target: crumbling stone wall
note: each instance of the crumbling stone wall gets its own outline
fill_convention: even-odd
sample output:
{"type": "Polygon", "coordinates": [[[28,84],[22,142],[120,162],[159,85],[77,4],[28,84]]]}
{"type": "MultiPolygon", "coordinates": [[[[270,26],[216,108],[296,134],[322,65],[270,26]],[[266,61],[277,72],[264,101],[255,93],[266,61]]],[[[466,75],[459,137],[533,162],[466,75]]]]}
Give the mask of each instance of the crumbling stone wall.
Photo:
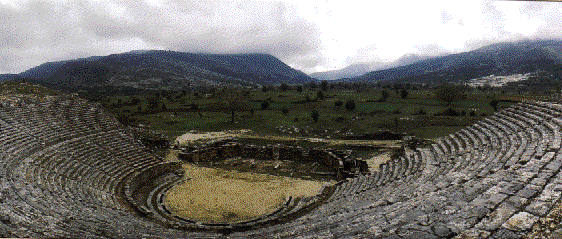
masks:
{"type": "Polygon", "coordinates": [[[238,157],[249,158],[257,160],[287,160],[301,162],[316,162],[329,168],[333,169],[337,179],[340,180],[350,176],[349,172],[345,172],[344,160],[340,157],[333,153],[323,149],[311,149],[307,150],[300,147],[295,147],[279,145],[260,146],[252,145],[243,145],[233,142],[222,145],[215,145],[212,147],[206,147],[197,149],[185,148],[179,153],[178,158],[187,162],[212,162],[221,161],[227,158],[238,157]]]}

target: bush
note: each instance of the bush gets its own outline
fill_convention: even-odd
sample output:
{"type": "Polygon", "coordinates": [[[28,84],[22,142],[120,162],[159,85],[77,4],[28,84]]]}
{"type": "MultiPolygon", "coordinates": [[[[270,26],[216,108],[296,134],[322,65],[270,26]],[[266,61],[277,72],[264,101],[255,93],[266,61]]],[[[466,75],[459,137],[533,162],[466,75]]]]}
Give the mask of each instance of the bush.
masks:
{"type": "Polygon", "coordinates": [[[262,111],[263,110],[268,109],[270,105],[269,101],[263,101],[261,104],[262,111]]]}
{"type": "Polygon", "coordinates": [[[333,120],[339,123],[345,122],[346,120],[344,117],[340,116],[338,117],[337,117],[333,120]]]}
{"type": "Polygon", "coordinates": [[[401,111],[398,109],[397,109],[393,111],[393,114],[401,114],[401,111]]]}
{"type": "Polygon", "coordinates": [[[400,94],[402,99],[406,99],[409,93],[407,90],[403,89],[400,91],[400,94]]]}
{"type": "Polygon", "coordinates": [[[419,111],[414,114],[415,115],[426,115],[427,113],[424,108],[420,108],[419,111]]]}
{"type": "Polygon", "coordinates": [[[349,100],[345,103],[345,107],[348,111],[352,111],[356,108],[356,104],[355,104],[354,100],[351,99],[349,100]]]}
{"type": "Polygon", "coordinates": [[[493,106],[494,111],[497,111],[499,102],[497,99],[492,100],[490,103],[489,103],[492,108],[493,106]]]}
{"type": "Polygon", "coordinates": [[[320,91],[317,91],[317,99],[319,100],[323,100],[325,97],[322,90],[318,90],[320,91]]]}
{"type": "Polygon", "coordinates": [[[447,116],[458,116],[461,114],[455,110],[451,108],[449,108],[443,112],[442,115],[447,116]]]}
{"type": "Polygon", "coordinates": [[[280,86],[281,91],[285,91],[291,88],[285,83],[282,83],[280,86]]]}
{"type": "Polygon", "coordinates": [[[285,107],[284,106],[281,110],[284,115],[287,115],[289,112],[289,110],[285,107]]]}
{"type": "Polygon", "coordinates": [[[380,101],[383,102],[385,102],[388,98],[390,94],[389,93],[387,90],[383,90],[381,93],[381,97],[380,101]]]}
{"type": "Polygon", "coordinates": [[[444,85],[442,86],[436,90],[435,95],[437,99],[444,101],[450,106],[453,102],[462,100],[466,99],[466,91],[464,87],[453,85],[444,85]]]}
{"type": "Polygon", "coordinates": [[[318,122],[319,118],[319,114],[318,111],[314,110],[312,110],[310,115],[314,122],[318,122]]]}
{"type": "MultiPolygon", "coordinates": [[[[462,113],[455,110],[451,108],[447,108],[449,109],[442,111],[444,112],[439,112],[433,115],[436,116],[461,116],[462,114],[462,113]]],[[[466,112],[465,113],[466,115],[466,112]]]]}
{"type": "Polygon", "coordinates": [[[334,106],[338,108],[343,106],[343,102],[340,100],[338,100],[334,102],[334,106]]]}
{"type": "Polygon", "coordinates": [[[474,111],[470,111],[469,114],[469,116],[473,117],[477,116],[476,112],[474,111]]]}
{"type": "Polygon", "coordinates": [[[196,103],[192,103],[191,105],[190,103],[191,110],[195,110],[194,111],[198,110],[198,105],[196,103]]]}
{"type": "Polygon", "coordinates": [[[321,82],[321,89],[324,91],[328,91],[329,87],[329,85],[327,81],[325,80],[321,82]]]}
{"type": "Polygon", "coordinates": [[[131,102],[132,105],[136,105],[140,103],[140,99],[139,99],[136,97],[132,97],[131,102]]]}

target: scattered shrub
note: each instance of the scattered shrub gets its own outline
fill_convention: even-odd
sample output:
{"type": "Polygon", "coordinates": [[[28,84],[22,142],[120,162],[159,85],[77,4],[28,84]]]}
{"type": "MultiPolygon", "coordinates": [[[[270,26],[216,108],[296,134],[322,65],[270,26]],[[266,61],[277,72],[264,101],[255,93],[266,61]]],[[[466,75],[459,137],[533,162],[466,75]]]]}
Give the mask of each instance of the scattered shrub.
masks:
{"type": "Polygon", "coordinates": [[[318,122],[319,118],[319,114],[317,110],[312,110],[310,115],[314,122],[318,122]]]}
{"type": "Polygon", "coordinates": [[[194,111],[198,110],[198,105],[196,103],[192,103],[191,105],[190,103],[191,110],[195,110],[194,111]]]}
{"type": "Polygon", "coordinates": [[[492,108],[493,106],[494,111],[497,111],[499,102],[497,99],[493,99],[495,100],[490,101],[490,103],[489,103],[492,108]]]}
{"type": "Polygon", "coordinates": [[[284,115],[287,115],[289,112],[289,110],[285,107],[284,106],[281,110],[284,115]]]}
{"type": "Polygon", "coordinates": [[[407,90],[403,89],[400,91],[400,95],[402,99],[406,99],[409,93],[407,90]]]}
{"type": "Polygon", "coordinates": [[[346,120],[344,117],[340,116],[338,117],[337,117],[333,120],[339,123],[345,122],[346,120]]]}
{"type": "Polygon", "coordinates": [[[383,102],[385,102],[388,98],[390,94],[389,93],[387,90],[383,90],[381,93],[381,99],[378,101],[383,102]]]}
{"type": "Polygon", "coordinates": [[[267,101],[263,101],[261,104],[262,111],[263,110],[268,109],[270,105],[269,101],[265,100],[267,101]]]}
{"type": "Polygon", "coordinates": [[[317,91],[317,99],[319,100],[323,100],[325,98],[324,94],[322,90],[318,90],[320,91],[317,91]]]}
{"type": "Polygon", "coordinates": [[[282,83],[279,88],[281,88],[279,89],[283,91],[283,92],[290,89],[290,88],[286,83],[282,83]]]}
{"type": "MultiPolygon", "coordinates": [[[[441,112],[435,113],[434,116],[461,116],[462,114],[462,112],[459,112],[455,110],[452,108],[448,108],[448,109],[441,112]]],[[[464,114],[466,115],[466,111],[464,114]]]]}
{"type": "Polygon", "coordinates": [[[356,104],[355,104],[354,100],[351,99],[349,100],[345,103],[345,107],[348,111],[352,111],[356,108],[356,104]]]}
{"type": "Polygon", "coordinates": [[[343,102],[340,100],[338,100],[334,102],[334,106],[338,108],[343,106],[343,102]]]}
{"type": "Polygon", "coordinates": [[[420,108],[414,115],[426,115],[427,113],[424,108],[420,108]]]}

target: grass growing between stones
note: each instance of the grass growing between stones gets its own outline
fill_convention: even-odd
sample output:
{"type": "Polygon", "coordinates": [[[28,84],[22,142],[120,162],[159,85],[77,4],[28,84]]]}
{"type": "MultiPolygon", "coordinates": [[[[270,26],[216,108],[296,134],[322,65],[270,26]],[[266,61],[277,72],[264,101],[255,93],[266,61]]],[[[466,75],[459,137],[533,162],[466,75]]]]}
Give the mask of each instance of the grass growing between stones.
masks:
{"type": "Polygon", "coordinates": [[[210,222],[233,222],[242,221],[273,212],[283,204],[288,196],[297,197],[309,197],[319,194],[323,186],[329,183],[253,173],[246,173],[209,168],[204,168],[189,164],[184,164],[185,175],[186,181],[170,189],[167,194],[165,204],[173,213],[181,217],[210,222]]]}

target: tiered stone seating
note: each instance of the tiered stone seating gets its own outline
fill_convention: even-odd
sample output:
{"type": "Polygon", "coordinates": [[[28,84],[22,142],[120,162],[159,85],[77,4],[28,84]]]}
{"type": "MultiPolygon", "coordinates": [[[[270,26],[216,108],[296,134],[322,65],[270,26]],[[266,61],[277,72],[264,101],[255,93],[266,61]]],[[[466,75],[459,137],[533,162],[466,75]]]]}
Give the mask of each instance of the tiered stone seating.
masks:
{"type": "Polygon", "coordinates": [[[276,212],[250,221],[228,225],[191,222],[175,218],[162,204],[165,191],[180,179],[173,169],[145,148],[121,127],[117,121],[98,106],[79,99],[62,97],[26,105],[0,107],[0,236],[13,237],[130,238],[246,238],[250,237],[283,238],[304,237],[394,238],[518,238],[530,233],[539,218],[545,218],[562,198],[562,156],[560,152],[562,121],[562,105],[545,102],[524,102],[499,112],[477,123],[448,136],[439,139],[432,145],[412,151],[407,149],[405,154],[381,165],[379,171],[348,179],[337,184],[327,200],[320,197],[308,200],[290,199],[276,212]],[[142,181],[144,175],[153,175],[154,181],[142,181]],[[186,228],[210,229],[206,230],[183,230],[186,228]]]}
{"type": "Polygon", "coordinates": [[[379,173],[368,176],[381,183],[375,188],[357,193],[342,193],[361,180],[349,180],[339,185],[331,200],[316,210],[289,224],[237,234],[241,237],[270,234],[289,238],[294,236],[319,235],[351,237],[385,238],[390,237],[421,238],[461,236],[473,236],[470,238],[502,238],[523,236],[528,233],[536,219],[545,215],[559,199],[562,191],[562,185],[559,178],[562,155],[558,153],[560,121],[551,117],[561,115],[562,107],[553,108],[549,103],[538,103],[530,102],[499,112],[485,120],[438,141],[427,150],[423,149],[409,156],[424,157],[424,167],[417,167],[423,172],[407,183],[394,184],[389,174],[412,171],[396,168],[392,165],[406,165],[402,159],[382,165],[379,173]],[[521,224],[522,220],[532,222],[521,224]]]}

